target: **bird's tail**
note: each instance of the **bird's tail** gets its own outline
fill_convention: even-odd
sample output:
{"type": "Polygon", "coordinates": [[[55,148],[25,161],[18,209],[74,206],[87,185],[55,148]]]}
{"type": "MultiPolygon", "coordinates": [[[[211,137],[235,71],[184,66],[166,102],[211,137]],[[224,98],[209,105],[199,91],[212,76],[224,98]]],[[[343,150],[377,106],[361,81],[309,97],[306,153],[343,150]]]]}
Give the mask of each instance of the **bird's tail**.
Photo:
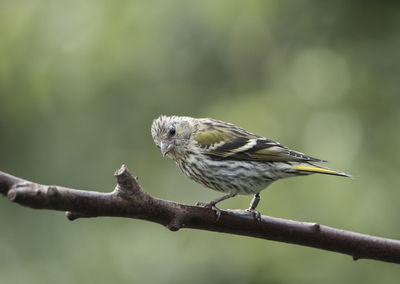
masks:
{"type": "Polygon", "coordinates": [[[325,167],[316,164],[308,163],[301,163],[299,164],[295,164],[294,163],[293,168],[297,171],[305,173],[317,173],[333,175],[347,177],[352,177],[352,176],[343,172],[325,167]]]}

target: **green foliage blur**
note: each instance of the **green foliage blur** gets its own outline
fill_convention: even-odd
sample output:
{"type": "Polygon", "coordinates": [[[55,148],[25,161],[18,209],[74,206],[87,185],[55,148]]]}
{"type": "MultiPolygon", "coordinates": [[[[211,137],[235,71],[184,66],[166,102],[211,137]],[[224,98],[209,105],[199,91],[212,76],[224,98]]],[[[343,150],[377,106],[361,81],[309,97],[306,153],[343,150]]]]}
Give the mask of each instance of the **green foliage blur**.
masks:
{"type": "MultiPolygon", "coordinates": [[[[328,165],[354,175],[354,179],[317,175],[279,181],[263,192],[259,209],[263,214],[303,221],[317,222],[339,228],[391,238],[400,239],[399,215],[400,123],[400,6],[397,1],[264,1],[260,0],[238,1],[156,1],[148,0],[116,1],[2,0],[0,4],[0,170],[41,183],[62,185],[74,188],[111,191],[116,184],[112,172],[125,162],[149,193],[160,198],[193,204],[197,201],[208,201],[221,195],[188,180],[170,160],[163,157],[152,141],[150,130],[152,120],[162,114],[190,115],[196,117],[211,117],[231,122],[302,152],[331,161],[328,165]]],[[[243,237],[186,229],[174,233],[156,224],[130,219],[106,218],[85,219],[69,222],[62,212],[34,210],[21,207],[2,197],[0,203],[0,283],[392,283],[400,278],[398,265],[366,260],[354,261],[348,256],[297,246],[243,237]]],[[[239,197],[221,203],[221,208],[247,208],[252,197],[239,197]]]]}

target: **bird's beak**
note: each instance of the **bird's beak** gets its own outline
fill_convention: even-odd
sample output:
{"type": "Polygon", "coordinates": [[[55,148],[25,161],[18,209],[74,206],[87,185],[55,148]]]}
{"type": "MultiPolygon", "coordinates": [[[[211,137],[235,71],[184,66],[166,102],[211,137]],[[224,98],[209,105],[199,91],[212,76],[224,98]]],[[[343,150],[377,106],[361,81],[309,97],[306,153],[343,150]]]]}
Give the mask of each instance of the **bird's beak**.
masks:
{"type": "Polygon", "coordinates": [[[161,151],[163,156],[164,156],[169,152],[170,152],[173,147],[174,147],[174,143],[172,141],[171,143],[165,142],[161,142],[160,145],[161,151]]]}

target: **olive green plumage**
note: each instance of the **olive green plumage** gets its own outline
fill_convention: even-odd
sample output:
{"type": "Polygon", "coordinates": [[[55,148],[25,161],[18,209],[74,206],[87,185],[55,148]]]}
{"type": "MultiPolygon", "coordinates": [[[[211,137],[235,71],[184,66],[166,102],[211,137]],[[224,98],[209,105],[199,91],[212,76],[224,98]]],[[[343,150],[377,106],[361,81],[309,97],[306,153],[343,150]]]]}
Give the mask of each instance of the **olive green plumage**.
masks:
{"type": "Polygon", "coordinates": [[[207,187],[228,194],[218,199],[210,202],[207,205],[214,205],[218,202],[238,194],[256,194],[250,208],[254,211],[259,199],[259,192],[276,180],[287,177],[317,173],[328,174],[349,177],[345,173],[327,168],[314,163],[324,161],[290,149],[276,142],[249,132],[233,124],[218,120],[207,118],[198,119],[184,116],[161,116],[153,121],[151,131],[155,144],[160,148],[163,155],[173,159],[181,170],[191,179],[207,187]]]}

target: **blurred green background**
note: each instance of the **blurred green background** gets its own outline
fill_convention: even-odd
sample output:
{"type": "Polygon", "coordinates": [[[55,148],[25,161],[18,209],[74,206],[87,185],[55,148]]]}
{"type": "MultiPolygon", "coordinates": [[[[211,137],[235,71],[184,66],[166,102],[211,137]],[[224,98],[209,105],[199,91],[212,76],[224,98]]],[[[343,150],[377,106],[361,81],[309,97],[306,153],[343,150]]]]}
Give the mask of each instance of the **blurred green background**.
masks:
{"type": "MultiPolygon", "coordinates": [[[[400,123],[400,6],[397,1],[309,1],[175,1],[80,1],[2,0],[0,6],[0,170],[44,184],[55,184],[84,189],[111,191],[115,184],[113,173],[123,162],[139,177],[142,185],[152,196],[192,204],[198,201],[208,201],[220,195],[187,179],[169,159],[163,159],[150,134],[151,121],[162,113],[215,118],[231,122],[302,152],[330,161],[329,166],[355,175],[355,179],[316,175],[279,181],[263,193],[259,209],[263,214],[303,221],[312,221],[343,229],[400,239],[399,215],[400,123]]],[[[358,283],[392,283],[400,278],[398,265],[366,260],[354,262],[350,257],[320,250],[237,236],[183,229],[175,234],[156,224],[136,220],[112,218],[85,219],[69,222],[62,212],[43,211],[24,208],[0,198],[0,283],[358,283]]],[[[251,197],[240,197],[221,203],[221,208],[247,208],[251,197]]]]}

